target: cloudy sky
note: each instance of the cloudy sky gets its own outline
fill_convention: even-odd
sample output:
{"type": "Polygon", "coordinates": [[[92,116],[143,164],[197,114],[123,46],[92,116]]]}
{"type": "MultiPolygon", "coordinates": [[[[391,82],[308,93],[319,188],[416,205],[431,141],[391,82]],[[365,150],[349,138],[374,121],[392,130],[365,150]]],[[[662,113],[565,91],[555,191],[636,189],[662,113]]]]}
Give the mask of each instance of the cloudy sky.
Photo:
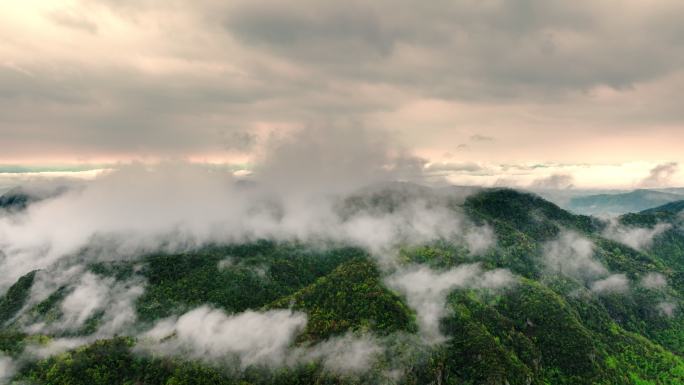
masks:
{"type": "Polygon", "coordinates": [[[385,133],[399,147],[425,160],[424,168],[446,175],[452,183],[535,185],[543,187],[623,187],[684,185],[684,173],[677,165],[684,160],[684,114],[680,93],[684,86],[684,3],[677,0],[630,0],[566,1],[544,0],[375,1],[63,0],[7,0],[0,3],[0,172],[103,165],[133,160],[188,159],[192,161],[249,165],[270,139],[309,127],[358,133],[358,128],[385,133]]]}

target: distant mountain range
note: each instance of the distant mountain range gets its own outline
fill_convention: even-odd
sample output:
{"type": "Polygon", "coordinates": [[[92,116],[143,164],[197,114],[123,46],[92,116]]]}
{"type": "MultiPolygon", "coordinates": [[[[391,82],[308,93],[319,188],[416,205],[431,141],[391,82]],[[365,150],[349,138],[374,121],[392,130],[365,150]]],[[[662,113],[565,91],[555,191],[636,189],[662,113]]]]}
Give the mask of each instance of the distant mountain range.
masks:
{"type": "Polygon", "coordinates": [[[572,197],[564,207],[576,213],[588,215],[619,215],[631,212],[639,212],[673,202],[684,200],[684,194],[681,193],[681,189],[658,190],[644,189],[638,189],[630,192],[616,193],[609,193],[572,197]]]}

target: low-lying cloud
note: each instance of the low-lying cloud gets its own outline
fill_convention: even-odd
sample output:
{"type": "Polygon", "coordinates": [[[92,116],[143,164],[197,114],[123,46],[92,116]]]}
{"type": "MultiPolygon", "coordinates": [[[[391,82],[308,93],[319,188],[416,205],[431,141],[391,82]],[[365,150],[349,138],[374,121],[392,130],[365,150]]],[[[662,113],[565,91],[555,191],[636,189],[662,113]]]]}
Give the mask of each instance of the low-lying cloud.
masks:
{"type": "Polygon", "coordinates": [[[600,294],[621,293],[626,293],[629,289],[629,281],[625,274],[613,274],[601,280],[594,281],[591,285],[591,290],[596,293],[600,294]]]}
{"type": "Polygon", "coordinates": [[[137,318],[135,302],[138,297],[143,294],[145,283],[139,279],[119,281],[109,277],[102,277],[86,271],[82,265],[75,265],[63,270],[40,271],[36,275],[28,302],[15,321],[18,328],[29,334],[45,334],[57,336],[46,344],[29,344],[24,353],[29,356],[43,358],[90,343],[98,339],[109,338],[134,331],[137,318]],[[54,293],[59,288],[66,291],[64,298],[56,305],[54,319],[34,319],[35,313],[28,311],[54,293]],[[86,328],[91,321],[94,329],[86,328]]]}
{"type": "Polygon", "coordinates": [[[461,214],[446,205],[446,201],[436,204],[428,199],[417,197],[399,207],[384,211],[360,211],[341,216],[337,199],[318,196],[307,201],[289,200],[287,196],[270,196],[255,186],[244,186],[230,176],[189,165],[161,165],[155,170],[150,170],[140,164],[112,172],[93,182],[82,190],[68,192],[59,197],[33,204],[23,215],[0,219],[0,231],[4,256],[0,258],[0,265],[5,273],[0,279],[0,288],[6,288],[20,276],[32,270],[45,268],[87,246],[99,245],[107,250],[102,257],[132,256],[161,248],[171,251],[197,247],[210,242],[240,242],[263,238],[289,240],[346,242],[366,248],[377,254],[384,254],[389,249],[403,243],[422,243],[441,238],[460,242],[470,248],[473,254],[481,253],[494,243],[494,234],[487,226],[475,226],[461,214]]]}
{"type": "Polygon", "coordinates": [[[405,295],[408,303],[416,312],[420,333],[426,342],[432,344],[444,341],[446,337],[440,332],[439,325],[441,319],[447,314],[446,301],[448,294],[455,289],[460,288],[489,289],[497,289],[509,287],[517,281],[510,271],[503,269],[484,271],[479,264],[465,264],[444,272],[436,271],[424,266],[406,267],[387,277],[385,281],[389,287],[393,288],[405,295]]]}
{"type": "Polygon", "coordinates": [[[640,284],[643,287],[649,289],[661,289],[667,287],[667,279],[663,274],[651,272],[642,277],[640,284]]]}
{"type": "Polygon", "coordinates": [[[164,356],[177,356],[188,357],[209,363],[218,364],[232,363],[242,368],[253,366],[295,366],[303,363],[320,362],[327,371],[340,374],[353,374],[365,372],[384,351],[383,341],[369,334],[355,335],[350,333],[310,345],[294,345],[295,337],[306,327],[307,319],[306,314],[287,310],[272,310],[264,312],[248,311],[232,315],[227,314],[220,310],[202,306],[180,316],[161,320],[151,329],[139,336],[138,351],[164,356]]]}
{"type": "Polygon", "coordinates": [[[543,247],[543,263],[546,270],[551,273],[556,273],[583,280],[595,278],[606,274],[607,270],[600,262],[594,259],[594,245],[592,241],[575,232],[569,231],[565,231],[558,235],[557,239],[546,242],[543,247]]]}
{"type": "Polygon", "coordinates": [[[150,330],[142,336],[142,348],[161,355],[179,355],[196,359],[214,361],[236,361],[243,367],[259,364],[282,365],[287,358],[286,352],[296,336],[306,325],[307,319],[306,314],[283,310],[275,310],[264,312],[247,311],[236,315],[227,315],[223,311],[203,306],[175,318],[166,319],[159,322],[150,330]]]}
{"type": "Polygon", "coordinates": [[[243,369],[250,366],[291,367],[313,363],[320,363],[325,371],[344,376],[365,374],[376,362],[387,359],[386,354],[395,355],[393,342],[404,337],[400,334],[380,337],[367,333],[354,333],[350,332],[315,343],[295,344],[295,338],[306,326],[307,318],[306,314],[287,310],[271,310],[263,312],[250,311],[229,315],[220,310],[202,306],[177,317],[172,317],[159,321],[155,326],[138,337],[139,342],[136,349],[139,353],[163,356],[175,356],[200,360],[209,364],[238,367],[243,369]]]}
{"type": "Polygon", "coordinates": [[[637,250],[644,250],[649,248],[653,243],[655,237],[670,229],[672,226],[666,223],[660,223],[650,228],[645,228],[622,225],[614,220],[607,226],[602,235],[606,238],[616,241],[631,247],[637,250]]]}
{"type": "Polygon", "coordinates": [[[10,357],[4,356],[0,351],[0,383],[5,383],[5,381],[9,381],[12,377],[14,375],[15,369],[14,361],[10,357]]]}
{"type": "MultiPolygon", "coordinates": [[[[565,231],[560,233],[556,239],[546,242],[543,247],[543,263],[547,273],[564,275],[584,282],[591,291],[600,295],[612,293],[625,293],[629,291],[629,280],[625,274],[610,274],[609,270],[599,261],[594,258],[594,243],[589,239],[573,231],[565,231]]],[[[657,284],[658,277],[647,275],[642,282],[657,284]]]]}
{"type": "Polygon", "coordinates": [[[657,303],[657,309],[660,313],[661,314],[668,317],[672,317],[674,316],[677,309],[677,304],[672,302],[664,301],[657,303]]]}
{"type": "Polygon", "coordinates": [[[246,179],[235,178],[231,171],[178,162],[121,165],[76,188],[67,190],[60,195],[34,203],[21,213],[0,218],[0,268],[5,272],[0,279],[0,290],[5,289],[20,276],[32,270],[45,268],[79,252],[89,258],[112,258],[129,257],[161,248],[168,251],[184,250],[215,242],[241,242],[264,238],[284,241],[343,242],[363,247],[378,255],[387,255],[389,250],[401,244],[422,243],[445,238],[464,244],[475,254],[481,253],[494,243],[494,235],[490,228],[471,224],[453,203],[454,191],[445,194],[407,182],[428,182],[422,162],[363,129],[349,138],[341,130],[337,136],[311,128],[274,141],[271,149],[254,169],[254,174],[246,179]],[[406,181],[399,183],[382,185],[387,181],[406,181]],[[365,206],[360,208],[355,206],[360,200],[365,206]],[[82,252],[87,245],[88,253],[82,252]]]}
{"type": "Polygon", "coordinates": [[[380,340],[368,334],[359,336],[349,333],[339,337],[334,337],[310,347],[302,348],[295,350],[289,360],[291,364],[298,361],[300,362],[321,361],[325,369],[331,372],[341,374],[353,374],[362,373],[368,370],[376,360],[380,354],[384,352],[385,348],[380,340]]]}

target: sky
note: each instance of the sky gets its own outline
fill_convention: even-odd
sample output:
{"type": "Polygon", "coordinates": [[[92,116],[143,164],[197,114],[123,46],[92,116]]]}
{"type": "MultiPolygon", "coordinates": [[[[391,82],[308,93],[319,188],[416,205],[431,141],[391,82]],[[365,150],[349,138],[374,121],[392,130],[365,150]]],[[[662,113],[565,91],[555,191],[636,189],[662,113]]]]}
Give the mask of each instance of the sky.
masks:
{"type": "Polygon", "coordinates": [[[422,161],[421,167],[456,184],[531,186],[561,188],[618,188],[683,186],[684,111],[679,93],[684,87],[684,3],[676,0],[640,0],[558,1],[554,0],[360,1],[193,0],[9,0],[0,2],[0,175],[50,171],[80,173],[130,161],[186,160],[249,169],[273,147],[272,141],[314,128],[335,138],[346,132],[352,139],[360,132],[380,133],[397,151],[409,153],[422,161]]]}

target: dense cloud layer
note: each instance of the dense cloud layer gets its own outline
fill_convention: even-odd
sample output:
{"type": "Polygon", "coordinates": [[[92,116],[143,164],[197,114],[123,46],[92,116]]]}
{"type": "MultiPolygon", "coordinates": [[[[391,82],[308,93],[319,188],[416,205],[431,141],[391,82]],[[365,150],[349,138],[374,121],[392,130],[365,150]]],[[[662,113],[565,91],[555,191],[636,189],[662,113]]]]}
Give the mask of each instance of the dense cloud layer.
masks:
{"type": "Polygon", "coordinates": [[[445,199],[428,196],[413,196],[393,211],[355,209],[352,203],[339,200],[340,196],[323,194],[312,190],[299,190],[295,183],[288,192],[274,194],[255,185],[238,183],[228,173],[180,164],[166,164],[150,169],[141,165],[128,166],[103,176],[80,190],[72,190],[56,198],[32,204],[25,213],[0,218],[0,231],[4,256],[0,261],[3,268],[2,286],[13,283],[19,276],[37,268],[45,268],[89,245],[89,258],[101,257],[111,259],[120,256],[132,256],[162,247],[168,250],[178,250],[213,242],[238,242],[263,238],[290,240],[351,242],[381,255],[401,243],[421,243],[440,238],[450,238],[469,246],[473,253],[479,253],[492,244],[493,234],[489,228],[473,226],[459,213],[447,208],[445,199]]]}
{"type": "Polygon", "coordinates": [[[406,153],[386,138],[370,131],[358,128],[353,139],[346,138],[344,130],[334,131],[312,128],[273,141],[249,178],[239,180],[228,170],[206,167],[179,162],[122,165],[88,182],[82,182],[57,196],[34,203],[21,213],[0,217],[0,246],[4,254],[0,259],[0,265],[5,273],[0,278],[0,288],[5,288],[30,270],[47,268],[56,263],[79,263],[84,256],[92,260],[131,257],[161,248],[170,251],[187,249],[215,242],[241,242],[265,238],[284,241],[298,240],[316,243],[341,242],[362,246],[378,256],[390,256],[392,249],[402,244],[419,244],[438,239],[449,239],[467,246],[472,254],[479,254],[492,245],[494,236],[490,228],[471,224],[453,205],[473,190],[445,189],[434,190],[408,182],[435,183],[439,181],[424,168],[421,160],[406,153]]]}
{"type": "Polygon", "coordinates": [[[135,157],[190,157],[194,159],[243,161],[242,154],[256,152],[271,134],[312,125],[358,125],[394,130],[403,142],[413,144],[433,160],[461,163],[478,159],[499,162],[576,162],[579,150],[583,161],[606,164],[642,159],[651,162],[680,160],[682,113],[675,96],[684,82],[684,58],[677,46],[684,32],[677,17],[683,5],[671,0],[648,4],[638,1],[575,2],[531,0],[503,1],[370,2],[262,1],[135,2],[50,0],[0,4],[1,29],[0,106],[3,162],[98,161],[135,157]]]}
{"type": "MultiPolygon", "coordinates": [[[[59,193],[30,204],[26,210],[0,216],[0,245],[2,249],[0,287],[4,290],[22,275],[39,268],[26,308],[36,305],[63,286],[67,292],[52,322],[35,322],[27,312],[21,312],[16,324],[26,332],[57,334],[57,338],[45,345],[29,344],[24,355],[44,357],[103,338],[136,332],[135,300],[144,292],[145,281],[117,281],[87,272],[86,264],[101,260],[134,259],[147,251],[182,251],[213,243],[246,242],[263,238],[281,241],[302,241],[316,247],[340,243],[362,247],[376,257],[384,271],[396,271],[398,248],[444,239],[464,246],[474,256],[484,252],[496,242],[491,227],[471,223],[457,206],[475,189],[430,188],[412,182],[439,185],[440,179],[425,168],[425,162],[407,152],[386,137],[362,128],[328,129],[313,127],[270,140],[269,150],[262,154],[251,175],[236,178],[232,170],[180,162],[118,165],[91,180],[74,183],[59,193]],[[84,336],[69,337],[80,332],[94,316],[100,319],[97,330],[84,336]]],[[[243,367],[253,365],[291,365],[316,360],[333,372],[357,373],[366,370],[376,355],[384,354],[386,342],[364,335],[346,335],[311,346],[291,347],[293,340],[306,324],[306,315],[283,310],[229,314],[205,306],[160,322],[142,337],[150,341],[145,350],[158,354],[181,354],[214,361],[229,361],[243,367]]],[[[416,273],[433,274],[438,284],[425,324],[434,329],[444,311],[444,298],[449,290],[460,287],[496,287],[508,285],[513,279],[507,271],[484,272],[476,265],[443,273],[420,271],[416,273]]],[[[391,281],[412,299],[416,290],[410,270],[403,269],[392,276],[391,281]]],[[[220,268],[230,268],[231,259],[220,262],[220,268]]],[[[436,343],[434,330],[426,339],[436,343]]],[[[427,300],[433,295],[421,294],[427,300]]]]}

